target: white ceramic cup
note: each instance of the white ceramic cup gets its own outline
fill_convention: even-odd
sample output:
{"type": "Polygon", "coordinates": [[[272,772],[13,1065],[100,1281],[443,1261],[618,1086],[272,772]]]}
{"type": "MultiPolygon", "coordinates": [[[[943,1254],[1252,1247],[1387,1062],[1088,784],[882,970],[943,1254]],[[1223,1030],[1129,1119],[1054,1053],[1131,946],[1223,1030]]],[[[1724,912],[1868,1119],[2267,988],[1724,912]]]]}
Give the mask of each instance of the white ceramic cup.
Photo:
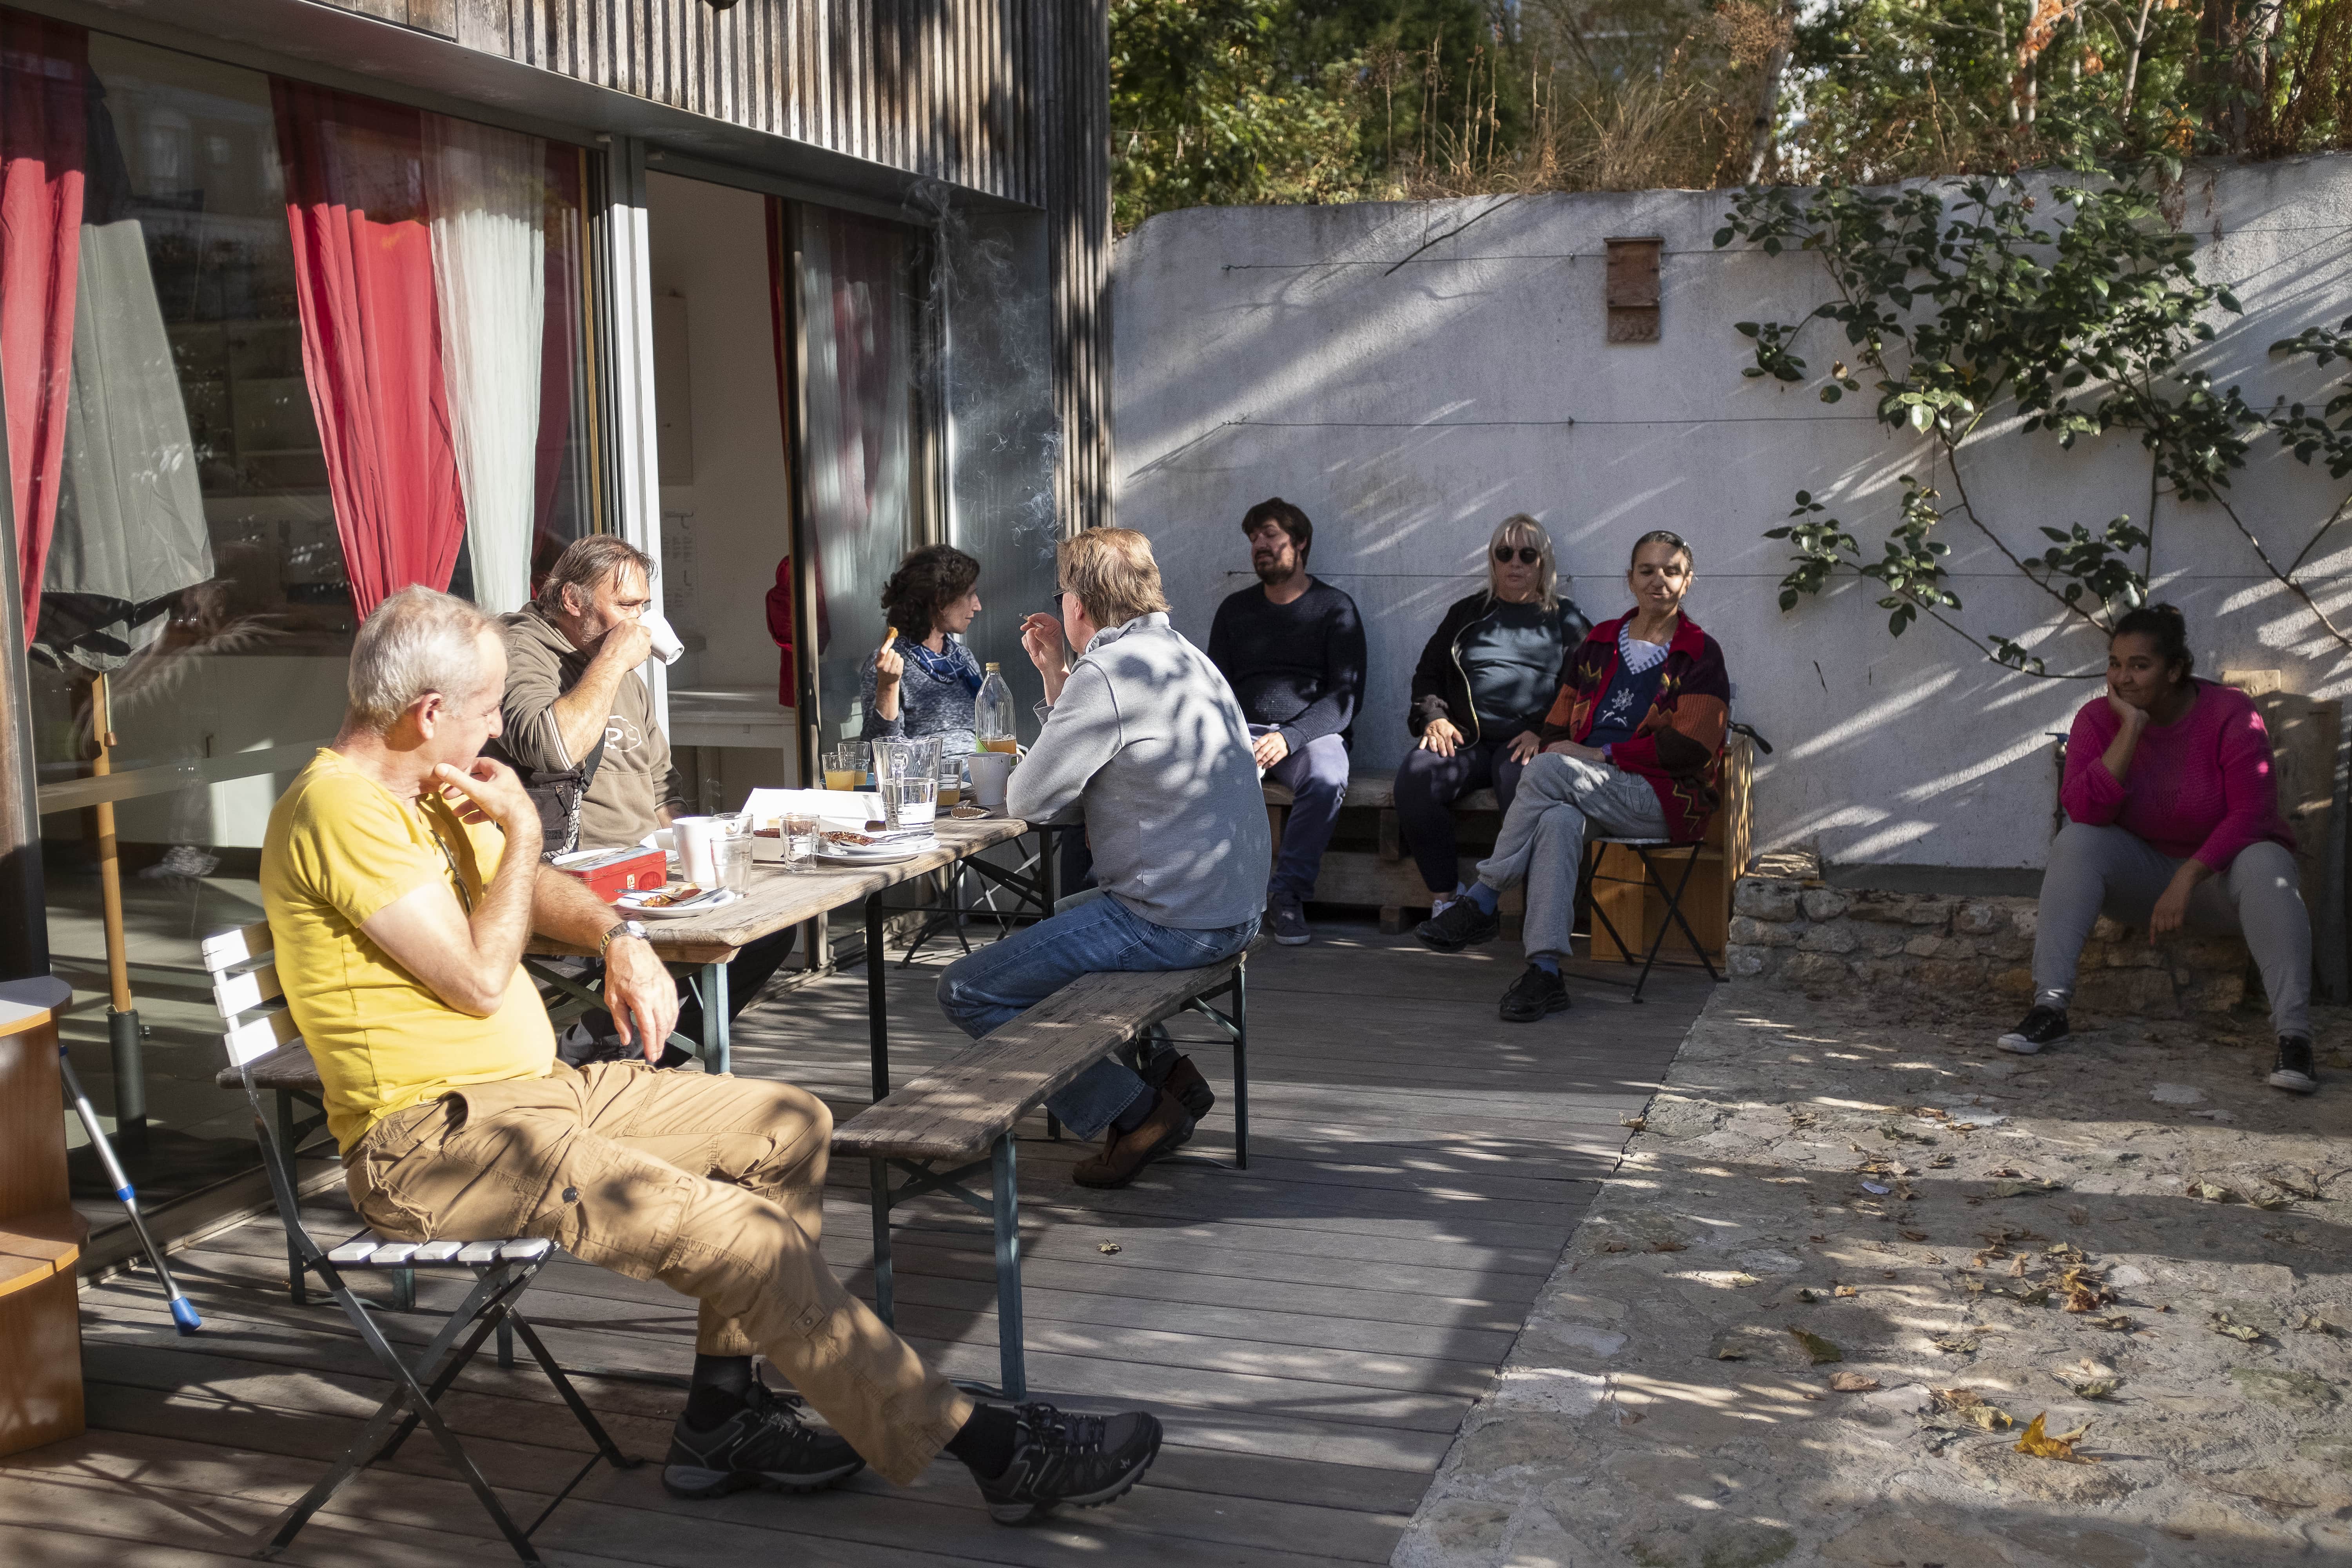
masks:
{"type": "Polygon", "coordinates": [[[719,886],[719,875],[713,841],[725,836],[723,826],[709,816],[691,816],[674,818],[671,828],[679,849],[681,873],[687,881],[708,889],[719,886]]]}
{"type": "Polygon", "coordinates": [[[641,617],[641,623],[650,634],[653,655],[666,665],[674,664],[685,651],[682,642],[663,616],[648,612],[641,617]]]}
{"type": "Polygon", "coordinates": [[[974,798],[984,809],[1003,810],[1006,801],[1007,780],[1016,759],[1012,753],[981,752],[971,754],[968,761],[974,798]]]}

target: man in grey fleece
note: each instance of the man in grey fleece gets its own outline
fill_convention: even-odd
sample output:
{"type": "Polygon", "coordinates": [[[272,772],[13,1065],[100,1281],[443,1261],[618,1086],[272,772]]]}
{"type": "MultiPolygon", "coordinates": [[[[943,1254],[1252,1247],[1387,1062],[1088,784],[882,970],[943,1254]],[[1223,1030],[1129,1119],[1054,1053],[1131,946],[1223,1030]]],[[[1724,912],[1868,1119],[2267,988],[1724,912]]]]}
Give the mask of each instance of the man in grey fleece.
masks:
{"type": "MultiPolygon", "coordinates": [[[[1088,530],[1060,545],[1060,619],[1034,614],[1024,623],[1023,644],[1045,681],[1044,730],[1009,782],[1009,814],[1039,822],[1076,805],[1083,812],[1098,887],[1061,901],[1055,917],[961,958],[942,973],[938,997],[950,1020],[976,1039],[1087,972],[1180,970],[1213,963],[1245,948],[1258,931],[1271,846],[1247,724],[1228,685],[1202,653],[1172,629],[1148,539],[1129,530],[1088,530]]],[[[1195,1067],[1161,1039],[1130,1060],[1104,1059],[1046,1101],[1064,1124],[1082,1139],[1106,1133],[1102,1153],[1074,1167],[1074,1179],[1091,1187],[1124,1187],[1145,1164],[1181,1145],[1214,1098],[1195,1067]]]]}

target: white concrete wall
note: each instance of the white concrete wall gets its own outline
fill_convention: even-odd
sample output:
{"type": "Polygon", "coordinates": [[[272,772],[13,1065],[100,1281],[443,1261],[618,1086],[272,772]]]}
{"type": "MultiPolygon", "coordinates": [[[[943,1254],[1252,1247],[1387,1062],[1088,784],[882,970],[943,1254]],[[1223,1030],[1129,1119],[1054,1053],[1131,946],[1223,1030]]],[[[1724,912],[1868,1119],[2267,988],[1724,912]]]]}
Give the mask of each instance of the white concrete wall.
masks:
{"type": "MultiPolygon", "coordinates": [[[[1391,769],[1402,748],[1409,672],[1444,605],[1477,584],[1492,525],[1524,509],[1552,529],[1578,602],[1597,619],[1624,609],[1624,551],[1640,531],[1672,527],[1697,547],[1692,613],[1727,649],[1737,708],[1780,748],[1759,769],[1755,807],[1759,847],[1815,840],[1837,861],[2015,868],[2039,865],[2049,840],[2053,777],[2046,740],[2097,687],[2000,671],[1932,624],[1897,639],[1855,583],[1784,616],[1775,603],[1787,548],[1759,536],[1783,521],[1797,489],[1814,490],[1874,554],[1910,471],[1955,494],[1923,442],[1878,426],[1862,398],[1823,405],[1815,389],[1740,377],[1748,345],[1736,321],[1798,318],[1828,292],[1817,258],[1714,249],[1725,193],[1654,192],[1399,205],[1190,210],[1157,216],[1120,244],[1114,282],[1118,521],[1153,535],[1181,627],[1202,641],[1219,597],[1251,582],[1237,522],[1251,503],[1277,493],[1303,506],[1318,525],[1313,570],[1357,597],[1370,629],[1372,674],[1357,766],[1391,769]],[[1603,342],[1603,239],[1663,236],[1663,341],[1646,346],[1603,342]]],[[[2201,270],[2235,287],[2247,313],[2223,318],[2203,363],[2257,404],[2309,397],[2328,378],[2266,353],[2273,341],[2352,312],[2352,158],[2191,171],[2185,226],[2200,236],[2201,270]]],[[[2301,691],[2339,698],[2352,688],[2352,660],[2267,576],[2219,509],[2163,499],[2157,509],[2155,563],[2160,594],[2185,609],[2201,669],[2277,668],[2301,691]]],[[[2063,450],[2014,422],[1962,462],[1970,495],[2021,554],[2045,543],[2035,529],[2147,513],[2149,463],[2128,437],[2063,450]]],[[[1958,521],[1945,527],[1969,626],[2032,637],[2053,670],[2098,668],[2105,650],[2097,637],[2058,631],[2051,603],[1958,521]]],[[[2283,561],[2297,552],[2347,488],[2277,453],[2261,447],[2233,490],[2239,509],[2283,561]]],[[[2352,555],[2352,526],[2315,551],[2310,576],[2339,625],[2352,626],[2341,576],[2352,555]]],[[[1824,377],[1839,346],[1817,325],[1799,350],[1824,377]]]]}

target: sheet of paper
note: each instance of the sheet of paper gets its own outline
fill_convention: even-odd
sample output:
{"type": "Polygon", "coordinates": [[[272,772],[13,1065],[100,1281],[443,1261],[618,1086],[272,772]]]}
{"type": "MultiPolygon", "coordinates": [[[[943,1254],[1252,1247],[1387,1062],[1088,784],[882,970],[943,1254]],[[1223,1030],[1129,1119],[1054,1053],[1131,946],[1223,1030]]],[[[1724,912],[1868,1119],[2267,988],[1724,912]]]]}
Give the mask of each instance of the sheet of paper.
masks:
{"type": "Polygon", "coordinates": [[[879,793],[798,789],[761,788],[750,791],[743,809],[752,814],[755,827],[772,826],[785,813],[812,813],[830,822],[862,826],[866,821],[883,819],[884,808],[879,793]]]}

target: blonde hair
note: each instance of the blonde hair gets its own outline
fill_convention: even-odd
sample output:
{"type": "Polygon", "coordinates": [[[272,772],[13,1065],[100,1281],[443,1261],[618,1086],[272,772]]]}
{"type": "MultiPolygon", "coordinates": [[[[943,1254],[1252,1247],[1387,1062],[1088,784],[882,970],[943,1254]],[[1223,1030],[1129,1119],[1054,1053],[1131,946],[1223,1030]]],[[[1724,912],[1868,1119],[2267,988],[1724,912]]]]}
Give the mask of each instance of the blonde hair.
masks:
{"type": "Polygon", "coordinates": [[[352,715],[377,732],[386,732],[413,702],[431,692],[454,700],[471,696],[483,679],[478,641],[483,632],[498,630],[496,619],[467,601],[414,584],[387,597],[363,622],[355,637],[348,668],[347,689],[352,715]]]}
{"type": "Polygon", "coordinates": [[[1104,528],[1083,531],[1062,541],[1057,552],[1061,589],[1077,594],[1087,616],[1099,629],[1118,626],[1139,616],[1168,610],[1159,570],[1147,536],[1131,529],[1104,528]]]}
{"type": "Polygon", "coordinates": [[[1556,611],[1559,605],[1557,568],[1552,542],[1541,523],[1532,516],[1523,512],[1507,517],[1496,530],[1487,547],[1486,564],[1488,578],[1487,593],[1490,599],[1498,597],[1499,564],[1494,552],[1507,544],[1515,548],[1530,544],[1539,551],[1539,605],[1548,613],[1556,611]]]}

